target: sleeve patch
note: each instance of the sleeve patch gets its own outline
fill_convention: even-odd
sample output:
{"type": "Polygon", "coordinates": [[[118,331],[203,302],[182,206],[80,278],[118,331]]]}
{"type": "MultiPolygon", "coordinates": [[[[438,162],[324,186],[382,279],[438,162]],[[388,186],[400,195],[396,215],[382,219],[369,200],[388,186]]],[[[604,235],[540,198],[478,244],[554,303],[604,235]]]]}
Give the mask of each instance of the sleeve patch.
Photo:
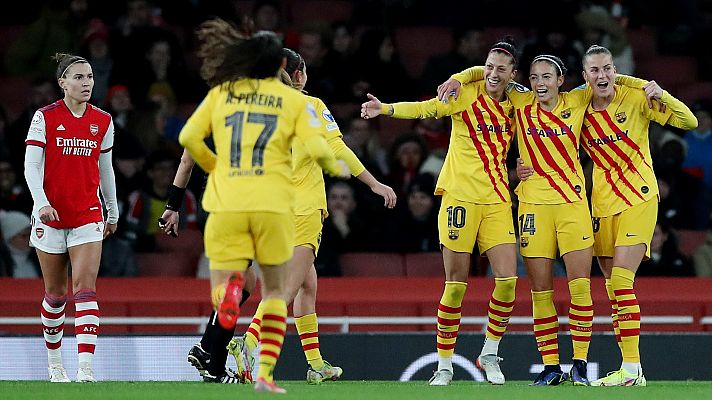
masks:
{"type": "Polygon", "coordinates": [[[307,112],[309,115],[309,125],[315,128],[321,127],[321,123],[318,118],[317,112],[315,107],[311,102],[307,102],[306,104],[306,108],[307,112]]]}
{"type": "Polygon", "coordinates": [[[328,109],[324,109],[322,112],[322,115],[325,120],[330,123],[334,123],[335,121],[335,119],[328,109]]]}

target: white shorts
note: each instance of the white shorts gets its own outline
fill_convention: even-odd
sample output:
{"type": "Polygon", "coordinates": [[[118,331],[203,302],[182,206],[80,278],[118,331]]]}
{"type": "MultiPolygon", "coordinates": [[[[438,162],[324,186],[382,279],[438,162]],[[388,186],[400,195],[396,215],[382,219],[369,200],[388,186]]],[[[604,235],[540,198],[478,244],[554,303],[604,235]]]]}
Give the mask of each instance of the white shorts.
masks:
{"type": "Polygon", "coordinates": [[[68,252],[68,248],[84,244],[103,240],[104,222],[97,222],[86,224],[77,228],[61,229],[50,227],[44,224],[37,218],[32,218],[33,222],[32,232],[30,236],[30,245],[46,253],[55,254],[63,254],[68,252]]]}

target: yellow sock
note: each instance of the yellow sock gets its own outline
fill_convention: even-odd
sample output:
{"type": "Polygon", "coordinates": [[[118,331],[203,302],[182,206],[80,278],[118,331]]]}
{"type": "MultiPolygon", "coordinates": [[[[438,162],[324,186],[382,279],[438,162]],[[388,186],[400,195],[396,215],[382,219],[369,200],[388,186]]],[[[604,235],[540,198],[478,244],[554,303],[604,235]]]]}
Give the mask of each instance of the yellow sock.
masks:
{"type": "Polygon", "coordinates": [[[554,305],[553,298],[553,290],[537,292],[532,291],[532,297],[533,315],[534,323],[533,327],[538,349],[542,357],[543,364],[548,365],[559,365],[558,338],[558,328],[559,326],[557,312],[554,305]]]}
{"type": "Polygon", "coordinates": [[[318,322],[316,312],[299,317],[294,318],[297,331],[300,337],[301,344],[308,363],[314,370],[318,370],[323,367],[324,363],[320,350],[318,332],[318,322]]]}
{"type": "Polygon", "coordinates": [[[606,291],[611,304],[611,310],[612,324],[616,341],[619,347],[622,351],[620,343],[621,343],[620,331],[619,328],[617,310],[617,304],[615,295],[612,286],[610,279],[606,279],[605,282],[606,291]]]}
{"type": "Polygon", "coordinates": [[[226,288],[224,283],[221,283],[211,290],[211,299],[213,307],[216,311],[225,296],[226,288]]]}
{"type": "Polygon", "coordinates": [[[273,298],[262,300],[264,304],[264,315],[262,316],[261,331],[259,362],[258,378],[262,378],[269,382],[273,381],[273,372],[280,354],[286,329],[286,324],[287,308],[286,303],[283,299],[273,298]]]}
{"type": "Polygon", "coordinates": [[[593,308],[589,278],[579,278],[571,280],[568,284],[571,298],[569,312],[569,326],[573,347],[573,359],[586,360],[589,348],[592,332],[593,308]]]}
{"type": "Polygon", "coordinates": [[[629,362],[636,363],[640,362],[639,346],[640,328],[640,308],[633,288],[635,276],[634,272],[621,267],[613,267],[611,278],[611,283],[616,299],[618,309],[617,310],[619,328],[620,332],[622,357],[624,363],[629,362]]]}
{"type": "Polygon", "coordinates": [[[439,356],[445,358],[451,358],[453,355],[461,317],[461,306],[467,286],[466,282],[446,281],[444,291],[437,312],[437,351],[439,356]]]}
{"type": "Polygon", "coordinates": [[[261,324],[264,311],[264,306],[263,302],[260,302],[251,322],[245,334],[245,343],[249,350],[251,351],[255,349],[260,339],[261,324]]]}
{"type": "Polygon", "coordinates": [[[489,339],[497,341],[501,339],[507,328],[513,309],[517,277],[508,277],[506,278],[495,278],[495,286],[489,303],[488,312],[488,322],[486,336],[489,339]]]}

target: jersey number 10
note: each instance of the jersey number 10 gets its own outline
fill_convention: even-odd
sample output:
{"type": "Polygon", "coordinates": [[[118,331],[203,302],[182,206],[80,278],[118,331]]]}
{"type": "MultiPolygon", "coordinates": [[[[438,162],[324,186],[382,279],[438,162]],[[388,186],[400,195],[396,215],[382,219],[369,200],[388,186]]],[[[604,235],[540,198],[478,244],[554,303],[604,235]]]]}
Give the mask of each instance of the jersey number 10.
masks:
{"type": "MultiPolygon", "coordinates": [[[[277,115],[260,113],[249,113],[247,116],[247,123],[262,124],[264,126],[254,145],[252,153],[252,168],[261,168],[264,163],[264,154],[267,144],[276,130],[277,124],[277,115]]],[[[245,122],[244,117],[245,113],[240,111],[226,117],[225,127],[232,128],[230,156],[231,167],[239,169],[242,150],[242,135],[245,122]]]]}

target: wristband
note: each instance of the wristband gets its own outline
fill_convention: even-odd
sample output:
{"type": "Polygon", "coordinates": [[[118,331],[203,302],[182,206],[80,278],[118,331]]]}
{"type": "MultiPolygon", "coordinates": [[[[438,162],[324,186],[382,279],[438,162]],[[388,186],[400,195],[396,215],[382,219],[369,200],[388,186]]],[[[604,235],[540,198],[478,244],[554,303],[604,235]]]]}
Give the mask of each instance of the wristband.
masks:
{"type": "Polygon", "coordinates": [[[185,194],[186,188],[181,188],[174,185],[171,185],[168,192],[168,197],[166,205],[166,209],[173,211],[179,211],[182,205],[185,194]]]}

